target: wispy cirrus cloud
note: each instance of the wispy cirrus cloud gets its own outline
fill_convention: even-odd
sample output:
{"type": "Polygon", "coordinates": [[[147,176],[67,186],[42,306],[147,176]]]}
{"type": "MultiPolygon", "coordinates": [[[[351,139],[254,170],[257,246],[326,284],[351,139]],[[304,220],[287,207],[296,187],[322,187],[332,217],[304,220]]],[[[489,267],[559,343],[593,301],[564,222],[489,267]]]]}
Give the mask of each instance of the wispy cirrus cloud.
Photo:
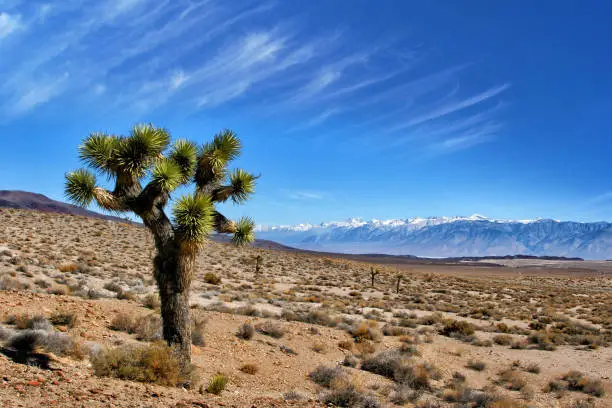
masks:
{"type": "Polygon", "coordinates": [[[0,52],[13,56],[10,61],[0,58],[0,74],[5,79],[0,85],[0,119],[10,120],[16,116],[28,114],[47,104],[97,101],[109,111],[149,113],[159,109],[174,109],[187,112],[224,108],[238,102],[248,107],[289,114],[297,124],[289,128],[290,133],[308,132],[315,128],[319,133],[344,131],[369,137],[384,148],[396,148],[408,143],[418,143],[424,152],[454,152],[496,139],[502,127],[498,109],[490,108],[509,87],[507,83],[478,90],[461,87],[461,77],[468,74],[470,64],[426,67],[427,53],[407,51],[385,42],[365,44],[351,41],[351,33],[331,26],[326,31],[310,32],[298,14],[278,17],[279,4],[269,2],[256,4],[228,2],[217,0],[101,0],[91,5],[82,0],[68,0],[56,3],[12,1],[0,15],[0,52]],[[18,32],[17,41],[1,41],[18,32]]]}
{"type": "Polygon", "coordinates": [[[10,14],[6,12],[0,12],[0,40],[7,37],[22,28],[21,15],[17,14],[10,14]]]}
{"type": "Polygon", "coordinates": [[[318,201],[328,199],[328,195],[322,192],[317,191],[301,190],[284,190],[283,192],[286,197],[292,200],[309,201],[318,201]]]}

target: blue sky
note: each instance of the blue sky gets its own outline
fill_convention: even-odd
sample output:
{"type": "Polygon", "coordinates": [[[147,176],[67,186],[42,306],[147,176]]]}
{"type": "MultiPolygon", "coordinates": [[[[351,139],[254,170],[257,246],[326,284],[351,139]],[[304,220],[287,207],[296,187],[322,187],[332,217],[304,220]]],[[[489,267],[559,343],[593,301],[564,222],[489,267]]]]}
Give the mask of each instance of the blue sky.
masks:
{"type": "Polygon", "coordinates": [[[356,0],[249,2],[245,1],[145,0],[54,1],[4,0],[0,5],[0,189],[23,189],[63,199],[63,174],[79,166],[75,151],[81,139],[94,130],[125,134],[134,123],[149,122],[169,128],[174,135],[202,142],[226,126],[240,134],[245,150],[237,165],[262,175],[255,198],[245,206],[224,208],[232,216],[250,215],[263,224],[314,222],[360,216],[366,218],[406,218],[411,216],[484,214],[492,217],[520,219],[541,217],[584,220],[612,220],[612,173],[609,160],[612,142],[612,2],[543,1],[370,1],[356,0]]]}

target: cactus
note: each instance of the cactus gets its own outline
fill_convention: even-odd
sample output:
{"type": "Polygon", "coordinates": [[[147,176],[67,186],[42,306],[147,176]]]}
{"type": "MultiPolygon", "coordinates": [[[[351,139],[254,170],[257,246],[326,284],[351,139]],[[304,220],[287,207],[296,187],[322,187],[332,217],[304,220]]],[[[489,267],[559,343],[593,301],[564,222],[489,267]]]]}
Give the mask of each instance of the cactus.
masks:
{"type": "Polygon", "coordinates": [[[254,241],[254,223],[249,217],[232,222],[215,209],[215,205],[230,200],[236,203],[244,203],[254,191],[256,177],[243,170],[228,171],[228,164],[240,154],[241,144],[235,133],[225,130],[215,135],[213,141],[198,147],[192,142],[180,139],[171,142],[169,131],[149,125],[136,125],[126,137],[95,133],[87,137],[79,148],[80,159],[92,170],[80,169],[66,174],[65,194],[72,202],[85,207],[95,201],[103,209],[117,213],[134,213],[153,234],[156,251],[153,261],[154,273],[160,296],[164,340],[178,351],[185,368],[191,362],[191,333],[189,313],[189,291],[194,271],[195,259],[209,234],[214,230],[220,233],[233,234],[232,242],[238,246],[254,241]],[[191,186],[194,191],[175,200],[170,219],[165,210],[172,192],[181,186],[191,186]],[[96,172],[115,184],[112,192],[97,184],[96,172]],[[143,179],[147,174],[150,180],[145,186],[143,179]]]}
{"type": "Polygon", "coordinates": [[[396,276],[396,293],[399,294],[400,290],[400,285],[402,278],[402,276],[399,272],[396,276]]]}

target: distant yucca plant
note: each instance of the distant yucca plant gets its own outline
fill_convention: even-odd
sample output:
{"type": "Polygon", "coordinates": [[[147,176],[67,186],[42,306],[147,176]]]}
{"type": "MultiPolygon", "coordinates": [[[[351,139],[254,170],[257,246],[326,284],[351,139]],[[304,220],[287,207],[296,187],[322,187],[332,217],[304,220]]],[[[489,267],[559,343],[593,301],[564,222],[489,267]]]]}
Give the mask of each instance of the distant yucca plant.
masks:
{"type": "Polygon", "coordinates": [[[189,309],[189,291],[196,257],[207,237],[212,231],[233,234],[232,242],[238,246],[254,241],[254,222],[249,218],[243,218],[236,222],[231,221],[216,210],[215,205],[230,200],[236,203],[244,203],[254,191],[257,177],[241,169],[228,172],[228,164],[240,154],[241,144],[234,131],[225,130],[214,136],[213,140],[199,147],[192,142],[179,139],[171,143],[169,131],[150,125],[136,125],[126,137],[93,132],[79,148],[80,158],[87,166],[113,183],[115,188],[111,191],[98,185],[97,178],[92,171],[81,169],[66,174],[66,196],[77,205],[87,206],[94,201],[105,210],[121,213],[133,213],[140,218],[153,235],[157,252],[154,261],[154,274],[158,285],[163,323],[163,335],[168,344],[178,350],[185,368],[191,360],[191,341],[189,309]],[[165,208],[176,188],[191,184],[195,187],[193,193],[184,195],[175,201],[171,219],[166,215],[165,208]],[[144,176],[151,180],[143,186],[144,176]]]}

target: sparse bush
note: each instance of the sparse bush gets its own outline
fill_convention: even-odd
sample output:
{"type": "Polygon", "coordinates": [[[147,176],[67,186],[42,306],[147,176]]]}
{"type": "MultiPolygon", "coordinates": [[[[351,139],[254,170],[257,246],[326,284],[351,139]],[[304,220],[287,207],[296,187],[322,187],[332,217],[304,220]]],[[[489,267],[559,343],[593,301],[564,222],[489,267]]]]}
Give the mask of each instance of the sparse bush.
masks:
{"type": "Polygon", "coordinates": [[[111,322],[110,328],[114,330],[127,332],[131,331],[134,324],[134,318],[130,315],[126,313],[118,313],[111,322]]]}
{"type": "Polygon", "coordinates": [[[525,367],[525,371],[536,374],[538,374],[542,371],[541,370],[540,366],[536,363],[532,362],[534,363],[530,363],[526,366],[525,367]]]}
{"type": "Polygon", "coordinates": [[[507,389],[518,391],[523,389],[527,384],[526,380],[520,372],[511,369],[507,369],[500,373],[500,381],[507,389]]]}
{"type": "Polygon", "coordinates": [[[328,350],[327,349],[326,345],[322,342],[316,342],[312,345],[311,349],[316,352],[319,353],[324,353],[328,350]]]}
{"type": "Polygon", "coordinates": [[[207,323],[207,319],[202,315],[191,315],[191,334],[192,344],[203,347],[205,344],[204,335],[205,327],[207,323]]]}
{"type": "Polygon", "coordinates": [[[283,328],[277,323],[270,321],[266,321],[265,323],[256,326],[256,330],[260,333],[277,339],[283,337],[285,332],[283,328]]]}
{"type": "Polygon", "coordinates": [[[84,358],[85,353],[80,342],[79,342],[72,336],[61,333],[49,333],[44,340],[44,349],[51,353],[62,356],[69,356],[80,360],[84,358]]]}
{"type": "Polygon", "coordinates": [[[219,285],[222,281],[221,277],[220,277],[214,273],[210,272],[209,272],[204,275],[204,282],[213,285],[219,285]]]}
{"type": "Polygon", "coordinates": [[[356,389],[354,385],[350,384],[346,384],[341,387],[331,390],[323,394],[321,398],[322,402],[328,405],[339,407],[369,407],[374,408],[381,407],[379,403],[371,397],[364,395],[356,389]]]}
{"type": "Polygon", "coordinates": [[[108,282],[104,284],[103,288],[109,291],[113,292],[118,293],[122,291],[122,289],[120,285],[114,282],[108,282]]]}
{"type": "Polygon", "coordinates": [[[226,387],[230,379],[225,375],[220,373],[216,373],[210,380],[206,388],[206,392],[216,395],[220,395],[221,393],[226,387]]]}
{"type": "Polygon", "coordinates": [[[136,301],[137,300],[137,296],[135,292],[129,291],[119,290],[121,291],[117,292],[117,299],[122,300],[136,301]]]}
{"type": "Polygon", "coordinates": [[[342,341],[338,342],[338,347],[344,350],[348,350],[349,351],[353,349],[353,342],[349,340],[340,340],[342,341]]]}
{"type": "Polygon", "coordinates": [[[355,339],[358,342],[365,340],[380,341],[382,337],[382,333],[378,328],[378,324],[374,321],[370,320],[368,321],[362,321],[351,327],[350,333],[355,339]]]}
{"type": "Polygon", "coordinates": [[[485,370],[486,366],[486,364],[482,361],[476,360],[472,360],[470,359],[467,364],[466,367],[472,369],[476,371],[481,371],[485,370]]]}
{"type": "Polygon", "coordinates": [[[78,267],[76,264],[72,263],[63,263],[65,264],[58,265],[57,268],[59,271],[64,272],[68,272],[72,273],[77,271],[78,267]]]}
{"type": "Polygon", "coordinates": [[[345,355],[342,365],[347,367],[351,367],[353,368],[358,366],[359,361],[355,356],[348,354],[346,355],[345,355]]]}
{"type": "Polygon", "coordinates": [[[90,358],[95,375],[102,377],[111,377],[142,382],[150,382],[172,387],[187,379],[182,376],[180,362],[169,347],[161,342],[141,346],[126,345],[118,348],[102,348],[90,358]]]}
{"type": "Polygon", "coordinates": [[[236,334],[236,336],[242,339],[247,340],[251,340],[254,335],[255,331],[254,327],[251,324],[245,323],[241,325],[236,334]]]}
{"type": "Polygon", "coordinates": [[[593,395],[597,397],[602,397],[605,393],[601,380],[589,378],[584,376],[584,374],[574,370],[573,370],[563,375],[562,379],[567,382],[568,389],[575,391],[580,391],[587,394],[593,395]]]}
{"type": "Polygon", "coordinates": [[[316,368],[309,374],[309,378],[318,385],[328,388],[331,386],[334,381],[338,381],[339,379],[344,378],[345,374],[341,367],[337,366],[333,367],[323,366],[321,365],[316,368]]]}
{"type": "Polygon", "coordinates": [[[300,401],[306,398],[300,393],[294,390],[292,390],[283,394],[283,399],[286,401],[300,401]]]}
{"type": "Polygon", "coordinates": [[[257,365],[253,364],[245,364],[241,366],[239,370],[247,374],[253,375],[257,373],[258,372],[258,368],[257,365]]]}
{"type": "Polygon", "coordinates": [[[135,333],[138,340],[149,341],[154,341],[162,339],[162,324],[161,319],[158,315],[154,314],[150,314],[139,317],[133,321],[133,326],[129,330],[130,333],[135,333]]]}
{"type": "Polygon", "coordinates": [[[500,335],[493,336],[493,340],[496,344],[501,345],[511,345],[513,340],[512,336],[504,334],[500,335]]]}
{"type": "Polygon", "coordinates": [[[416,402],[423,394],[423,390],[418,390],[412,389],[409,385],[403,384],[396,384],[392,392],[389,397],[389,400],[393,403],[397,405],[404,405],[409,402],[416,402]]]}
{"type": "Polygon", "coordinates": [[[451,337],[467,337],[473,335],[475,331],[473,325],[468,322],[455,320],[446,320],[442,329],[440,330],[440,334],[451,337]]]}
{"type": "Polygon", "coordinates": [[[160,306],[160,299],[158,294],[156,293],[148,293],[144,298],[142,302],[144,306],[150,309],[155,310],[159,308],[160,306]]]}
{"type": "Polygon", "coordinates": [[[53,325],[58,326],[66,326],[69,328],[73,328],[78,326],[80,320],[79,316],[76,312],[70,311],[59,311],[50,316],[50,321],[53,325]]]}

